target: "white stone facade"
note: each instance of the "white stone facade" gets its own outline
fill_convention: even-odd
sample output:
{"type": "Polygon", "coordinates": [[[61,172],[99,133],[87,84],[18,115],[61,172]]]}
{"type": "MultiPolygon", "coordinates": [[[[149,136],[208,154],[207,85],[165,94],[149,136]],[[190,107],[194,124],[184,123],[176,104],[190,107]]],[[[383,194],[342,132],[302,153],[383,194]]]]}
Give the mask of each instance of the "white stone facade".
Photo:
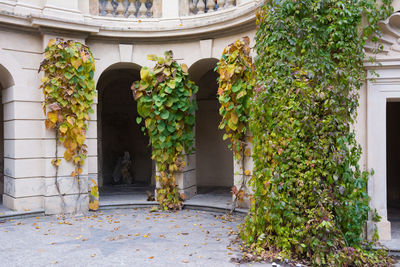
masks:
{"type": "MultiPolygon", "coordinates": [[[[99,0],[0,0],[0,87],[2,91],[4,138],[4,186],[0,185],[4,205],[14,210],[44,209],[47,214],[61,213],[60,199],[55,188],[55,170],[51,164],[55,151],[55,137],[53,132],[45,129],[41,105],[44,97],[39,89],[41,75],[38,70],[48,40],[55,37],[76,40],[88,44],[96,61],[95,83],[107,71],[119,69],[136,69],[151,65],[145,56],[152,54],[162,55],[165,50],[173,50],[175,58],[189,66],[192,79],[198,82],[209,70],[213,69],[225,46],[246,34],[252,41],[255,33],[255,10],[258,2],[251,0],[230,1],[225,9],[194,15],[193,7],[186,0],[153,0],[152,18],[123,17],[122,9],[117,10],[118,16],[99,16],[99,0]]],[[[376,70],[380,76],[367,80],[360,94],[360,106],[355,130],[364,152],[361,163],[363,168],[376,171],[368,184],[368,192],[371,198],[371,205],[383,219],[377,226],[382,240],[390,239],[390,225],[387,214],[386,185],[386,102],[400,100],[400,13],[395,13],[381,25],[384,32],[381,42],[385,47],[384,53],[377,58],[381,66],[366,63],[366,68],[376,70]]],[[[100,150],[98,135],[101,123],[98,118],[96,101],[94,107],[95,113],[91,115],[86,142],[89,148],[88,158],[84,166],[78,209],[85,211],[88,207],[88,178],[97,179],[102,167],[99,160],[100,150]]],[[[62,162],[60,169],[61,188],[67,203],[66,212],[72,212],[77,207],[78,187],[76,180],[69,176],[73,166],[62,162]]],[[[191,163],[178,178],[179,188],[189,197],[196,195],[196,154],[190,156],[191,163]]],[[[244,166],[234,163],[234,185],[240,186],[241,180],[245,177],[244,170],[252,170],[252,158],[246,158],[244,166]]],[[[400,10],[400,3],[395,1],[395,10],[400,10]]],[[[374,227],[371,220],[368,228],[374,227]]],[[[58,152],[62,155],[63,151],[61,147],[58,152]]]]}
{"type": "MultiPolygon", "coordinates": [[[[3,204],[11,209],[21,211],[33,209],[44,209],[47,215],[78,210],[88,210],[88,178],[97,179],[101,164],[98,157],[98,127],[97,100],[93,107],[95,111],[90,118],[86,143],[88,147],[88,158],[84,166],[80,189],[81,193],[77,205],[78,193],[78,182],[70,176],[73,166],[64,162],[60,165],[59,178],[67,209],[62,210],[59,196],[55,186],[55,171],[50,162],[54,158],[55,148],[55,134],[45,129],[41,105],[43,100],[42,92],[39,88],[41,75],[37,72],[48,40],[57,37],[76,40],[87,44],[93,53],[96,63],[95,79],[97,84],[102,74],[112,69],[137,69],[150,63],[147,59],[148,53],[161,55],[167,50],[173,50],[175,58],[191,67],[192,79],[199,79],[208,71],[214,67],[225,46],[243,36],[247,35],[253,38],[255,31],[255,12],[256,2],[247,0],[229,1],[232,5],[214,12],[191,15],[187,1],[153,0],[153,18],[126,18],[119,16],[98,16],[99,1],[79,0],[66,1],[56,0],[2,0],[0,4],[0,81],[2,92],[4,127],[4,183],[3,204]]],[[[196,193],[195,153],[190,158],[190,163],[177,179],[181,190],[190,198],[196,193]]],[[[63,154],[63,148],[59,146],[59,155],[63,154]]]]}

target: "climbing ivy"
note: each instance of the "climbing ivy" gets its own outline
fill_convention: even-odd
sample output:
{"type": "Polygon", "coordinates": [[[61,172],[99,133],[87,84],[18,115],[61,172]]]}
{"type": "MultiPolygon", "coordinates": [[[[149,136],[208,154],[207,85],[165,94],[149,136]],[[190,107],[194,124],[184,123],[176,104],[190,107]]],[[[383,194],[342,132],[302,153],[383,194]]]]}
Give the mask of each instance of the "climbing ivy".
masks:
{"type": "Polygon", "coordinates": [[[96,95],[95,88],[95,84],[93,79],[95,69],[94,60],[88,47],[80,43],[69,40],[65,41],[60,38],[50,40],[44,54],[44,60],[41,62],[39,71],[44,71],[41,88],[43,92],[44,96],[43,110],[46,117],[45,123],[46,129],[53,129],[56,134],[56,150],[55,159],[51,162],[56,168],[56,181],[57,187],[59,190],[57,178],[58,171],[61,161],[58,157],[57,152],[58,143],[62,143],[66,149],[64,153],[64,159],[73,163],[75,168],[71,175],[79,180],[79,176],[82,172],[82,167],[87,154],[87,146],[84,142],[87,129],[87,122],[89,119],[89,113],[93,112],[91,106],[96,95]]]}
{"type": "Polygon", "coordinates": [[[253,134],[253,157],[255,166],[252,181],[255,189],[254,202],[241,232],[242,237],[252,254],[269,259],[279,257],[319,266],[381,266],[389,264],[389,260],[382,251],[369,251],[366,241],[362,238],[364,227],[370,211],[366,188],[369,174],[360,170],[359,164],[361,149],[357,143],[352,129],[358,105],[358,92],[365,77],[363,61],[366,56],[363,49],[368,40],[376,41],[379,34],[377,22],[387,17],[392,11],[390,0],[383,0],[380,7],[375,0],[343,1],[331,0],[270,0],[263,3],[257,14],[256,57],[255,61],[257,80],[254,96],[251,103],[250,129],[253,134]]]}
{"type": "Polygon", "coordinates": [[[245,140],[248,124],[250,106],[249,101],[252,96],[253,92],[254,83],[252,58],[250,56],[250,41],[248,37],[244,37],[227,46],[224,50],[221,58],[217,65],[216,69],[219,75],[218,82],[218,99],[221,105],[219,112],[222,118],[218,128],[226,130],[223,139],[225,140],[229,138],[231,142],[230,147],[233,151],[236,159],[241,160],[245,145],[245,140]]]}
{"type": "Polygon", "coordinates": [[[180,209],[184,195],[180,195],[176,183],[176,172],[182,171],[185,165],[184,154],[188,154],[192,153],[194,136],[193,129],[195,121],[194,113],[197,107],[196,103],[192,96],[197,92],[198,88],[188,77],[188,68],[186,64],[179,64],[174,60],[172,51],[168,51],[164,53],[165,57],[158,57],[154,55],[149,55],[148,59],[157,63],[152,70],[147,67],[143,67],[140,72],[140,81],[135,82],[132,86],[133,95],[137,103],[138,117],[136,122],[140,123],[144,120],[143,132],[147,129],[147,133],[150,138],[152,149],[152,157],[156,162],[158,173],[155,178],[159,184],[159,188],[157,188],[157,200],[163,209],[180,209]]]}

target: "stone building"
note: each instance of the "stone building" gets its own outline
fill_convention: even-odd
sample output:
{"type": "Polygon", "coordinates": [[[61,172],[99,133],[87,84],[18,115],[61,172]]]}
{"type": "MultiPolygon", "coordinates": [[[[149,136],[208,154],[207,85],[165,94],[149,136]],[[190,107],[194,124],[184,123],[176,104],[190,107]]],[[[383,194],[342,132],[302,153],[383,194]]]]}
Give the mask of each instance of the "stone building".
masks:
{"type": "MultiPolygon", "coordinates": [[[[67,0],[0,0],[0,84],[1,92],[0,154],[0,167],[5,175],[0,178],[0,193],[7,208],[19,211],[40,209],[47,214],[61,213],[61,203],[55,185],[55,171],[51,164],[55,151],[55,134],[45,129],[43,112],[41,107],[43,96],[39,87],[42,74],[38,74],[39,65],[43,58],[43,52],[49,40],[56,37],[80,41],[90,47],[96,62],[95,78],[98,97],[93,107],[95,111],[90,120],[86,143],[89,149],[88,158],[84,166],[82,186],[79,194],[77,183],[70,175],[72,165],[62,163],[60,169],[61,190],[67,203],[66,212],[73,211],[79,195],[78,206],[83,211],[88,209],[89,178],[97,180],[100,187],[100,199],[108,195],[141,194],[143,188],[153,189],[155,185],[154,176],[155,170],[147,137],[143,135],[135,121],[137,114],[136,105],[131,95],[130,85],[139,78],[140,67],[152,64],[145,58],[149,54],[162,55],[165,50],[172,50],[177,60],[188,64],[191,78],[199,87],[197,98],[199,109],[196,113],[196,153],[187,156],[189,164],[179,176],[178,181],[179,188],[188,198],[217,189],[229,194],[229,188],[240,183],[245,177],[243,170],[251,170],[252,165],[251,158],[247,158],[243,166],[234,163],[232,154],[222,140],[222,133],[218,129],[219,118],[218,111],[216,74],[213,70],[225,46],[243,36],[248,36],[253,40],[256,31],[255,20],[257,0],[67,0]],[[129,153],[132,162],[130,170],[133,180],[131,185],[116,185],[113,181],[113,173],[118,160],[125,152],[129,153]]],[[[361,164],[365,169],[374,169],[368,188],[372,208],[377,210],[382,219],[378,226],[381,240],[388,240],[396,227],[400,229],[400,181],[400,143],[397,138],[400,134],[400,127],[396,120],[400,110],[400,13],[396,12],[380,24],[384,33],[379,42],[384,46],[384,52],[377,57],[380,65],[365,63],[366,70],[375,70],[380,77],[370,76],[360,94],[360,106],[355,127],[358,138],[364,152],[361,164]]],[[[394,1],[394,10],[400,10],[400,2],[394,1]]]]}

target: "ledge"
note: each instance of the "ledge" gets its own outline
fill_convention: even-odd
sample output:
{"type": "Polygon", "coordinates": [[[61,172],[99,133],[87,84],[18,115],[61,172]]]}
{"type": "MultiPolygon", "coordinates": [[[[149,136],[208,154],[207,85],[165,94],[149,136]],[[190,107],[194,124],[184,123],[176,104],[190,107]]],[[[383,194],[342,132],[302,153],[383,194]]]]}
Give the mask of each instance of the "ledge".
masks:
{"type": "Polygon", "coordinates": [[[149,38],[153,39],[168,40],[172,38],[187,39],[192,39],[211,38],[232,33],[238,33],[249,30],[255,29],[255,24],[257,4],[255,0],[245,4],[227,9],[203,14],[170,18],[129,19],[82,15],[78,19],[75,12],[69,18],[67,10],[64,16],[45,15],[44,10],[39,14],[35,13],[28,16],[7,12],[0,12],[0,23],[12,25],[12,28],[28,28],[41,31],[45,30],[53,32],[74,34],[79,33],[92,38],[110,39],[127,38],[148,41],[149,38]]]}

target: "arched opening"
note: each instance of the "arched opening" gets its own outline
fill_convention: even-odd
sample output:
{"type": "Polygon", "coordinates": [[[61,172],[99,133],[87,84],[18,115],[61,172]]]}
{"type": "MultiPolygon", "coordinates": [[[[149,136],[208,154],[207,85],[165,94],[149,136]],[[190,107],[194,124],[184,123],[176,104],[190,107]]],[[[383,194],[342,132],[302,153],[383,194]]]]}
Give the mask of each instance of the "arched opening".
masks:
{"type": "Polygon", "coordinates": [[[190,72],[191,78],[200,87],[196,97],[198,108],[196,115],[195,134],[196,138],[195,142],[196,146],[196,168],[197,190],[199,195],[207,195],[207,199],[212,196],[225,197],[223,201],[229,202],[231,198],[230,192],[233,185],[233,154],[228,148],[228,141],[223,141],[223,136],[224,132],[218,128],[221,119],[219,112],[219,103],[217,97],[218,86],[217,82],[218,74],[213,70],[216,66],[217,60],[212,58],[200,60],[190,67],[190,72]]]}
{"type": "Polygon", "coordinates": [[[388,219],[391,224],[391,238],[394,239],[400,240],[400,165],[398,164],[400,161],[400,126],[398,122],[400,113],[400,102],[396,101],[388,101],[386,107],[387,111],[386,131],[387,139],[386,137],[387,169],[387,201],[388,219]]]}
{"type": "Polygon", "coordinates": [[[151,148],[149,145],[149,138],[141,130],[141,126],[136,123],[136,119],[138,115],[136,101],[132,98],[131,87],[132,83],[140,78],[140,66],[132,63],[128,64],[121,63],[112,66],[102,73],[99,80],[97,88],[99,101],[98,106],[98,144],[99,174],[100,204],[108,201],[141,200],[146,200],[146,191],[152,192],[154,183],[152,178],[153,170],[153,164],[151,158],[151,148]]]}
{"type": "MultiPolygon", "coordinates": [[[[4,66],[0,64],[0,206],[2,206],[1,203],[2,205],[3,194],[5,193],[4,174],[4,117],[3,96],[4,90],[14,85],[14,81],[10,73],[4,66]]],[[[3,207],[0,208],[1,210],[3,207]]]]}

